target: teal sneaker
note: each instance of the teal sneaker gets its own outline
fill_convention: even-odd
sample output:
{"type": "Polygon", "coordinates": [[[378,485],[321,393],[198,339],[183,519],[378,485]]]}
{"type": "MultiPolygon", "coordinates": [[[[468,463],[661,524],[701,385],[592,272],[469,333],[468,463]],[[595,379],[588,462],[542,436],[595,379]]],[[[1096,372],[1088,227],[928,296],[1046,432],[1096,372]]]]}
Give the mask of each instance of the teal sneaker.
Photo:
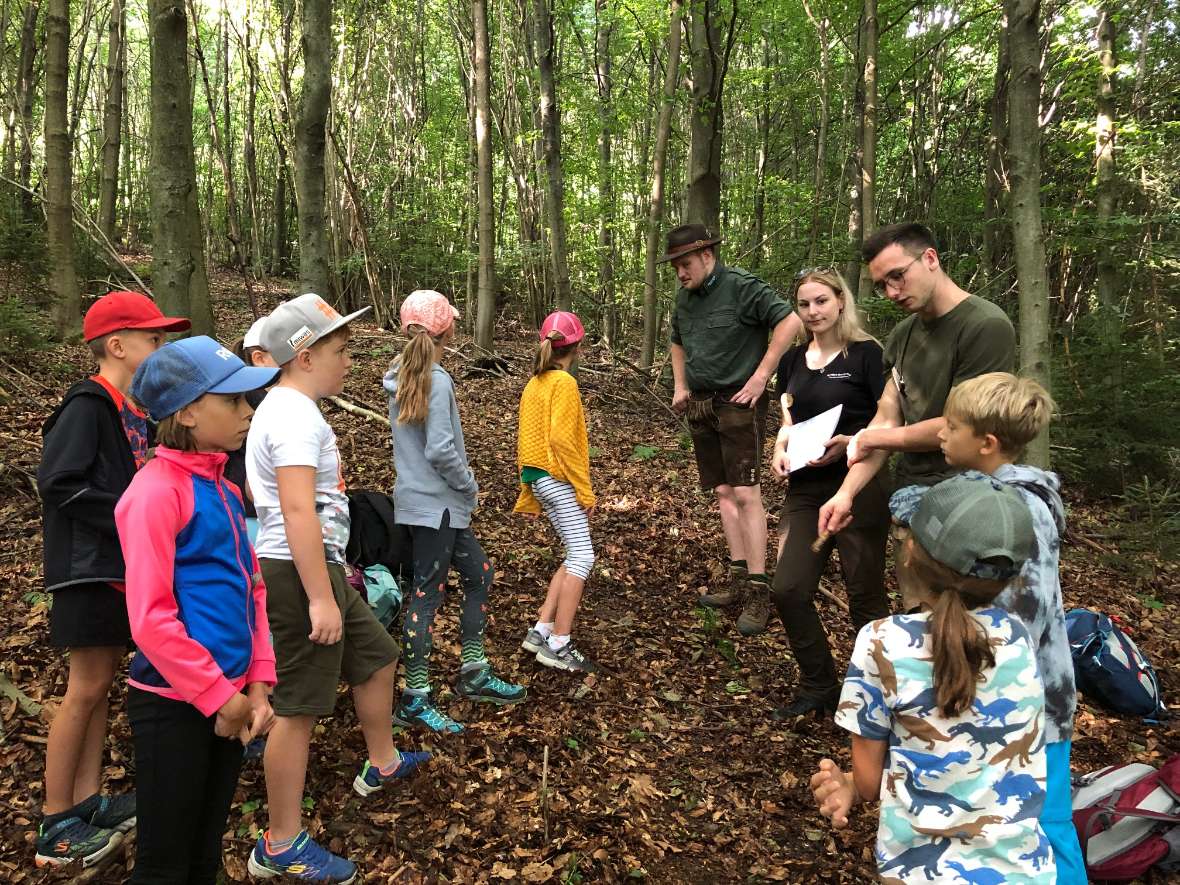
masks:
{"type": "Polygon", "coordinates": [[[493,673],[489,664],[485,664],[479,667],[461,671],[455,688],[457,695],[471,701],[504,705],[519,703],[524,700],[528,690],[522,685],[505,682],[493,673]]]}
{"type": "Polygon", "coordinates": [[[278,876],[288,876],[295,879],[339,885],[350,885],[357,877],[357,867],[355,863],[334,854],[321,846],[304,830],[300,832],[291,846],[279,854],[271,855],[266,850],[265,837],[259,838],[248,860],[248,873],[257,878],[272,878],[278,876]]]}
{"type": "Polygon", "coordinates": [[[75,814],[47,826],[43,822],[38,829],[35,860],[37,867],[47,867],[60,866],[80,861],[83,867],[89,867],[97,863],[113,851],[122,840],[122,835],[110,829],[98,828],[75,814]]]}
{"type": "Polygon", "coordinates": [[[432,701],[430,695],[404,692],[393,715],[393,719],[397,724],[407,727],[420,726],[440,734],[461,734],[466,730],[463,725],[438,709],[432,701]]]}

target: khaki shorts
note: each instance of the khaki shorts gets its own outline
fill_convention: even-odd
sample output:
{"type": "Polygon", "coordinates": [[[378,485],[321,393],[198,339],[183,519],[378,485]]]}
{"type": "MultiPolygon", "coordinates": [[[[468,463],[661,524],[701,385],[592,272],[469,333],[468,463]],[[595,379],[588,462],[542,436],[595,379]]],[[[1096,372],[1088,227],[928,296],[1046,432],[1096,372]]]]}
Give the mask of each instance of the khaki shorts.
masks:
{"type": "Polygon", "coordinates": [[[753,486],[759,484],[768,404],[768,397],[764,394],[753,408],[728,402],[728,396],[694,396],[689,405],[689,423],[702,489],[713,489],[722,484],[732,486],[753,486]]]}
{"type": "Polygon", "coordinates": [[[260,566],[267,589],[267,610],[276,658],[277,683],[272,698],[273,710],[280,716],[324,716],[333,714],[340,678],[351,685],[361,684],[382,668],[398,659],[400,650],[396,641],[379,622],[367,603],[347,581],[342,565],[329,563],[328,570],[334,597],[342,616],[343,638],[333,645],[316,644],[309,639],[311,628],[308,600],[294,563],[288,560],[260,559],[260,566]]]}

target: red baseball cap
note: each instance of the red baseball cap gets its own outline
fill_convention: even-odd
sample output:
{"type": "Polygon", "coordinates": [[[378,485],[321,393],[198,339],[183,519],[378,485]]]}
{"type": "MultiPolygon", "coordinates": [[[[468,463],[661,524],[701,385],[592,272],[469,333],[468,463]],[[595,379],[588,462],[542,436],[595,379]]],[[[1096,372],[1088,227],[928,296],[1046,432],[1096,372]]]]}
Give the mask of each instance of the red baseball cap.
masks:
{"type": "Polygon", "coordinates": [[[585,335],[584,327],[575,313],[563,311],[558,311],[550,314],[544,321],[539,332],[539,338],[543,341],[553,333],[557,333],[553,340],[557,346],[566,346],[574,344],[582,340],[585,335]]]}
{"type": "Polygon", "coordinates": [[[83,337],[88,342],[123,329],[159,330],[171,332],[188,330],[191,326],[190,320],[184,318],[166,317],[151,299],[140,293],[129,291],[112,291],[96,300],[86,313],[83,322],[83,337]]]}

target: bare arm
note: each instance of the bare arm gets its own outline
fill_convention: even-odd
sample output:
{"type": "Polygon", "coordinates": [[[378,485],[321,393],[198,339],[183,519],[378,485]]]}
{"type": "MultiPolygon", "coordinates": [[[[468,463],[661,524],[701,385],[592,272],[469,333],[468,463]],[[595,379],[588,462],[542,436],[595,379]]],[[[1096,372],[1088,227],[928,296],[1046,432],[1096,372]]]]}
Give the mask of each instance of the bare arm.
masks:
{"type": "Polygon", "coordinates": [[[673,373],[674,385],[674,392],[672,406],[677,411],[683,411],[690,397],[690,392],[687,386],[686,375],[686,358],[683,346],[673,342],[670,346],[670,355],[673,373]]]}
{"type": "Polygon", "coordinates": [[[774,328],[766,353],[753,374],[743,387],[731,398],[732,402],[743,404],[752,404],[762,395],[769,380],[776,370],[782,355],[801,329],[801,321],[796,312],[792,312],[781,320],[774,328]]]}
{"type": "Polygon", "coordinates": [[[315,507],[315,468],[311,466],[288,466],[275,469],[278,493],[288,543],[295,566],[308,599],[312,623],[311,640],[323,644],[332,644],[340,639],[342,632],[341,615],[335,602],[324,553],[322,528],[315,507]]]}
{"type": "Polygon", "coordinates": [[[811,786],[821,814],[830,819],[834,828],[840,829],[848,826],[848,819],[852,808],[865,801],[874,801],[879,797],[880,787],[888,741],[868,739],[858,735],[852,735],[852,772],[844,772],[830,759],[821,759],[818,772],[811,778],[811,786]]]}

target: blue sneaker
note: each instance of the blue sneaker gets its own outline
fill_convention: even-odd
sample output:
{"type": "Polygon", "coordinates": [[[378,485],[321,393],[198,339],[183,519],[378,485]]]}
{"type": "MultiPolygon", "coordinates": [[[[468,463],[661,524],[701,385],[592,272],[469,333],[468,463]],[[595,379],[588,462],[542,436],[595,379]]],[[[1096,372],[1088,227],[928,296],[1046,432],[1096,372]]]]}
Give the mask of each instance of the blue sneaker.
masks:
{"type": "Polygon", "coordinates": [[[136,795],[134,791],[126,793],[109,795],[96,794],[76,806],[74,810],[77,815],[96,828],[114,830],[120,833],[127,833],[136,826],[136,795]]]}
{"type": "Polygon", "coordinates": [[[432,753],[421,751],[405,751],[400,754],[400,761],[394,770],[388,774],[383,774],[379,768],[366,759],[363,769],[354,780],[353,789],[361,796],[366,797],[378,790],[387,783],[393,780],[406,778],[410,776],[420,767],[431,759],[432,753]]]}
{"type": "Polygon", "coordinates": [[[349,885],[357,878],[357,865],[334,854],[321,846],[303,829],[295,839],[291,847],[276,855],[270,855],[265,848],[265,837],[260,837],[248,860],[248,873],[257,878],[272,878],[278,876],[285,876],[308,881],[349,885]]]}
{"type": "Polygon", "coordinates": [[[466,730],[464,726],[441,711],[433,704],[429,694],[415,694],[404,692],[392,717],[396,723],[406,727],[423,726],[437,733],[460,734],[466,730]]]}
{"type": "Polygon", "coordinates": [[[113,851],[122,839],[122,834],[110,829],[98,828],[74,814],[47,826],[43,822],[37,832],[35,863],[40,868],[69,864],[80,860],[83,867],[89,867],[97,863],[113,851]]]}

